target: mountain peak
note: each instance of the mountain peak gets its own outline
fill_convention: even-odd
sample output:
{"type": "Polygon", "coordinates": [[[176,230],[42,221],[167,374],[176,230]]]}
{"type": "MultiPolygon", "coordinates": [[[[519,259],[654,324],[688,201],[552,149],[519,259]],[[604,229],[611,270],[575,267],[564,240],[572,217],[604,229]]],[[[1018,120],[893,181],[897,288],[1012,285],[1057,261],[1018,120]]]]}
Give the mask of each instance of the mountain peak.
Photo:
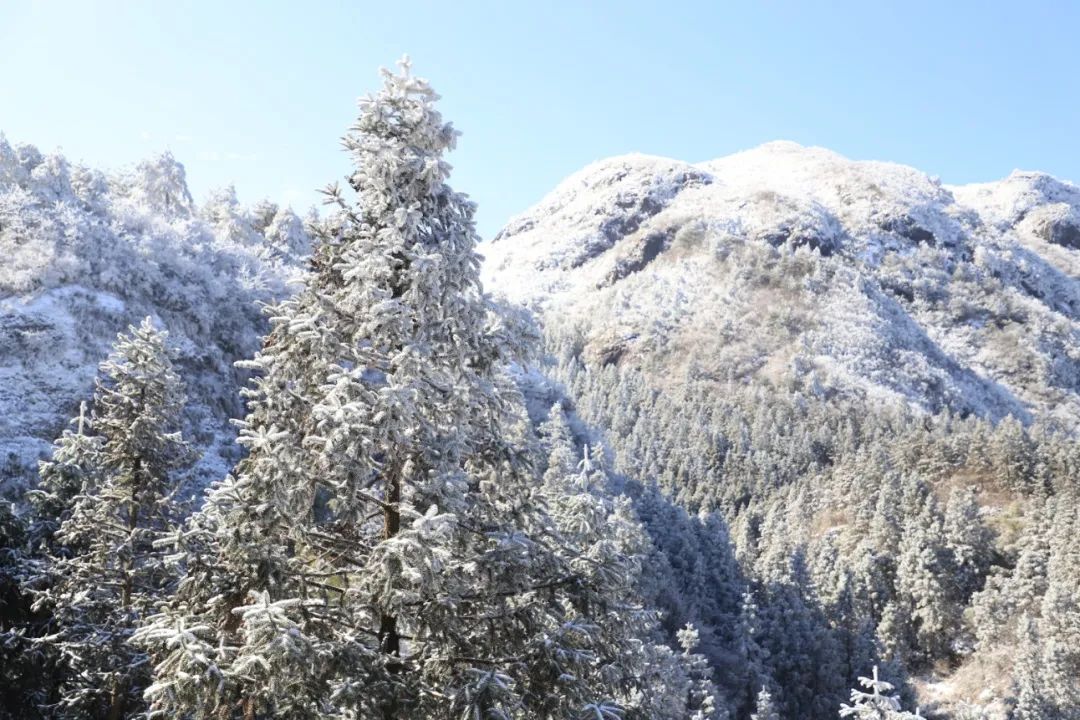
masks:
{"type": "Polygon", "coordinates": [[[1052,411],[1075,426],[1080,420],[1080,294],[1075,282],[1080,264],[1080,195],[1075,187],[1040,173],[1014,173],[998,183],[951,187],[912,167],[886,162],[852,160],[826,149],[779,141],[696,165],[647,155],[626,155],[593,163],[560,184],[535,207],[515,218],[484,251],[487,286],[539,309],[549,323],[574,324],[597,353],[662,374],[736,372],[746,382],[810,382],[824,392],[886,395],[931,412],[944,408],[995,418],[1011,415],[1027,420],[1052,411]]]}

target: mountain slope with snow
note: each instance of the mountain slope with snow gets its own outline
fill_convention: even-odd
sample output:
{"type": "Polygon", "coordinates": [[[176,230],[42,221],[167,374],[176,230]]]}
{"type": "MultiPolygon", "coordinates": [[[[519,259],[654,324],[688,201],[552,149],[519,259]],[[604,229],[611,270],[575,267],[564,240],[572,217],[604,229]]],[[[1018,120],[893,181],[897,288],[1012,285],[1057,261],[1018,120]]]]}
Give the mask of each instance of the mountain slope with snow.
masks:
{"type": "Polygon", "coordinates": [[[924,410],[1048,421],[1076,430],[1080,414],[1080,189],[1042,174],[1018,172],[997,183],[952,188],[912,168],[886,163],[853,161],[826,150],[779,142],[698,165],[635,154],[597,162],[572,176],[483,247],[487,288],[539,310],[550,330],[581,332],[584,353],[596,364],[627,363],[646,370],[660,387],[689,376],[785,384],[819,397],[848,394],[902,400],[924,410]]]}
{"type": "Polygon", "coordinates": [[[61,155],[44,155],[31,145],[12,145],[0,136],[0,495],[17,490],[36,472],[37,460],[48,456],[51,442],[92,393],[94,376],[119,332],[149,316],[168,332],[189,397],[185,432],[204,453],[200,468],[204,480],[223,475],[237,455],[228,421],[243,411],[237,390],[242,378],[232,364],[256,351],[264,325],[260,304],[285,294],[309,242],[302,222],[291,210],[264,203],[242,208],[231,189],[218,192],[200,206],[194,203],[186,185],[183,166],[166,153],[114,177],[70,163],[61,155]]]}

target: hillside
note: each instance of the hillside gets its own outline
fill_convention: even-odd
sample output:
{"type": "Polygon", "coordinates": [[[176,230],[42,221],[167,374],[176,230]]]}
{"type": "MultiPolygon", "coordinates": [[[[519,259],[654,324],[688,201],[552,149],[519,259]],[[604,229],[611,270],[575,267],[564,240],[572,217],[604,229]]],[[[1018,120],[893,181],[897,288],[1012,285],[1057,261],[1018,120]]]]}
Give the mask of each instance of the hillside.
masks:
{"type": "Polygon", "coordinates": [[[169,331],[191,402],[185,428],[204,454],[200,467],[204,480],[222,475],[236,456],[228,420],[242,413],[234,361],[252,355],[265,328],[259,304],[285,295],[290,278],[296,277],[308,240],[301,219],[289,209],[265,203],[243,208],[231,188],[220,191],[199,206],[188,191],[183,166],[167,153],[111,176],[70,162],[60,155],[45,155],[30,145],[12,145],[0,135],[0,313],[0,492],[10,495],[36,471],[38,459],[47,456],[51,442],[89,396],[97,369],[119,332],[149,315],[169,331]]]}
{"type": "Polygon", "coordinates": [[[826,150],[774,143],[701,165],[638,155],[602,160],[573,175],[483,247],[486,287],[537,311],[547,343],[544,369],[584,421],[600,431],[655,543],[673,567],[653,598],[671,632],[686,621],[703,629],[703,646],[735,717],[751,716],[754,685],[777,692],[783,718],[831,717],[856,676],[877,665],[922,707],[924,716],[990,719],[1070,716],[1080,697],[1070,680],[1080,668],[1073,638],[1079,565],[1073,552],[1080,457],[1075,440],[1080,423],[1080,190],[1043,174],[1017,172],[997,183],[952,188],[909,167],[848,160],[826,150]],[[673,508],[657,509],[663,498],[681,507],[681,522],[673,508]],[[732,628],[751,628],[741,641],[732,628]]]}
{"type": "Polygon", "coordinates": [[[823,149],[781,142],[698,165],[634,154],[598,162],[573,175],[484,246],[486,285],[565,324],[581,324],[589,355],[600,365],[615,363],[642,368],[662,385],[687,377],[735,378],[804,388],[815,396],[850,395],[902,399],[927,412],[950,411],[996,419],[1011,415],[1027,422],[1039,417],[1075,430],[1080,413],[1080,189],[1042,174],[1018,172],[997,183],[953,188],[911,168],[885,163],[852,161],[823,149]]]}
{"type": "MultiPolygon", "coordinates": [[[[161,449],[181,435],[194,446],[195,474],[166,452],[161,476],[187,491],[210,488],[165,523],[201,539],[174,557],[149,543],[146,562],[182,562],[186,593],[206,592],[200,620],[162,618],[146,633],[164,638],[187,626],[230,628],[216,619],[235,577],[282,598],[275,612],[291,613],[308,577],[363,580],[355,533],[367,533],[375,547],[394,547],[404,517],[418,540],[390,562],[419,563],[401,578],[462,583],[408,622],[457,624],[457,608],[491,594],[483,618],[501,617],[509,597],[552,615],[528,634],[509,630],[500,643],[528,640],[531,652],[577,663],[584,683],[613,683],[626,710],[552,690],[545,664],[529,701],[567,718],[588,707],[614,718],[712,718],[832,718],[861,678],[878,671],[922,717],[992,720],[1066,717],[1077,704],[1080,556],[1075,553],[1080,469],[1080,189],[1044,175],[1018,172],[1001,182],[952,188],[902,165],[850,161],[824,150],[780,142],[700,165],[637,155],[597,162],[567,180],[480,250],[485,291],[508,299],[499,303],[480,290],[470,203],[435,175],[403,185],[431,223],[387,205],[380,144],[361,141],[389,127],[375,121],[348,144],[360,170],[348,180],[362,214],[346,201],[314,225],[268,202],[243,207],[229,188],[195,204],[179,162],[167,154],[111,176],[0,140],[0,336],[0,491],[15,504],[0,503],[1,658],[17,669],[0,678],[0,696],[38,708],[65,670],[27,638],[51,637],[54,618],[31,601],[55,585],[60,608],[85,600],[74,571],[89,561],[65,530],[99,510],[94,478],[113,471],[93,455],[110,437],[69,433],[50,445],[93,393],[96,417],[118,438],[135,427],[101,403],[92,381],[137,360],[98,369],[112,348],[166,347],[154,328],[167,329],[177,375],[145,373],[138,382],[183,383],[191,402],[174,404],[179,436],[161,430],[161,449]],[[591,651],[564,651],[551,633],[580,642],[573,607],[599,620],[621,659],[597,665],[591,651]],[[477,491],[499,498],[460,528],[479,553],[445,569],[465,540],[426,556],[455,531],[440,510],[467,511],[477,491]],[[445,466],[445,477],[405,497],[406,517],[382,498],[416,462],[445,466]],[[241,543],[227,571],[204,573],[202,543],[241,543]],[[534,322],[514,304],[532,308],[543,332],[543,353],[530,354],[534,322]],[[538,537],[487,531],[510,516],[538,537]],[[138,338],[112,346],[118,333],[150,316],[138,338]],[[478,580],[482,563],[516,568],[478,580]],[[249,399],[242,449],[231,421],[243,415],[249,399]],[[54,453],[34,493],[36,462],[54,453]],[[262,310],[285,297],[271,326],[262,310]],[[78,495],[61,503],[65,477],[78,495]],[[275,572],[299,583],[285,590],[275,572]]],[[[232,680],[266,694],[266,707],[294,695],[241,665],[232,680]]],[[[353,663],[325,665],[344,691],[335,702],[363,702],[353,663]]],[[[220,692],[195,679],[191,697],[163,693],[156,703],[217,703],[220,692]]],[[[204,651],[232,663],[225,646],[204,645],[174,682],[200,677],[204,651]]],[[[382,637],[384,621],[357,604],[362,637],[382,637]]],[[[493,660],[524,679],[534,666],[503,652],[493,660]]],[[[341,612],[333,585],[316,580],[326,610],[341,612]]],[[[298,678],[317,666],[301,650],[288,660],[298,678]]],[[[471,663],[493,639],[481,628],[465,656],[471,663]]],[[[337,624],[314,624],[311,637],[336,644],[337,624]]],[[[423,594],[411,586],[399,611],[413,613],[423,594]]],[[[322,712],[323,686],[312,678],[310,701],[322,712]]],[[[304,613],[271,624],[298,628],[312,619],[304,613]]],[[[136,671],[145,672],[144,657],[125,644],[136,671]]],[[[453,137],[448,126],[432,136],[440,149],[453,137]]],[[[177,568],[155,575],[172,584],[177,568]]]]}

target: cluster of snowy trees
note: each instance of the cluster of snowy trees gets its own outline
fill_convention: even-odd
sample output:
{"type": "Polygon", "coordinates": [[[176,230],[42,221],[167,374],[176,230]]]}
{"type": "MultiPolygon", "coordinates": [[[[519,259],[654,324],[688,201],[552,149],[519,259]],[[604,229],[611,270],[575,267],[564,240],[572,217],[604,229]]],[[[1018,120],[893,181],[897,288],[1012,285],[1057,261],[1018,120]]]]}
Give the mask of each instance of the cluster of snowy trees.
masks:
{"type": "Polygon", "coordinates": [[[162,302],[219,302],[218,289],[202,286],[199,292],[184,292],[184,284],[200,280],[191,269],[189,277],[168,278],[166,272],[180,273],[187,266],[220,267],[228,275],[254,283],[272,281],[261,265],[290,261],[307,253],[309,240],[301,219],[289,208],[263,201],[249,208],[241,206],[232,187],[215,191],[202,206],[196,205],[187,186],[185,168],[167,151],[126,171],[110,175],[68,161],[60,154],[45,155],[32,145],[12,145],[0,135],[0,248],[11,263],[0,278],[0,290],[8,294],[45,289],[70,281],[128,296],[134,283],[158,293],[172,292],[176,297],[161,297],[162,302]],[[159,254],[159,274],[140,264],[138,275],[132,271],[146,253],[159,254]]]}
{"type": "MultiPolygon", "coordinates": [[[[511,370],[528,357],[534,334],[527,320],[492,303],[480,289],[472,204],[446,184],[449,167],[442,158],[457,136],[433,106],[437,95],[405,69],[386,76],[383,91],[366,99],[345,143],[356,163],[347,191],[327,191],[337,210],[316,225],[316,246],[303,290],[269,308],[271,330],[248,366],[255,373],[239,435],[248,453],[190,514],[185,503],[192,452],[180,430],[185,395],[163,330],[150,319],[120,336],[100,371],[93,403],[56,442],[26,514],[3,514],[3,611],[0,615],[3,709],[16,717],[332,718],[722,718],[696,629],[683,627],[676,645],[667,645],[655,611],[642,604],[639,589],[651,542],[628,500],[615,498],[603,455],[578,445],[559,406],[538,430],[530,421],[511,370]]],[[[166,211],[187,208],[189,197],[160,193],[166,211]]]]}
{"type": "Polygon", "coordinates": [[[311,241],[304,223],[291,209],[263,201],[243,207],[231,189],[216,192],[199,205],[191,199],[183,166],[166,152],[125,171],[107,174],[70,162],[59,154],[44,155],[31,145],[12,145],[0,135],[0,342],[0,365],[10,369],[0,415],[0,492],[9,493],[26,485],[36,470],[36,460],[92,381],[97,366],[118,331],[150,314],[168,328],[176,349],[178,370],[188,383],[191,399],[184,415],[184,428],[200,451],[215,446],[198,461],[204,477],[219,475],[236,459],[227,420],[244,412],[235,389],[247,375],[233,363],[254,353],[267,326],[258,305],[284,297],[300,274],[311,241]]]}
{"type": "Polygon", "coordinates": [[[695,376],[675,379],[590,353],[581,328],[549,318],[540,355],[539,331],[525,312],[492,301],[480,286],[472,203],[446,183],[456,132],[435,109],[437,95],[405,66],[362,104],[344,143],[355,165],[345,188],[328,187],[329,214],[307,220],[267,203],[243,209],[229,189],[197,208],[187,190],[182,167],[167,155],[114,179],[0,141],[0,249],[18,260],[0,279],[4,292],[40,291],[72,282],[126,299],[149,298],[164,311],[121,334],[98,371],[94,392],[39,466],[37,487],[16,505],[0,504],[0,717],[233,719],[710,720],[939,717],[1053,720],[1075,717],[1080,697],[1080,554],[1075,549],[1080,448],[1057,428],[922,414],[854,396],[823,398],[795,382],[769,387],[695,376]],[[207,488],[195,471],[206,443],[192,417],[178,357],[175,325],[187,339],[198,325],[227,346],[207,369],[244,354],[246,417],[236,422],[243,453],[207,488]],[[913,679],[935,672],[961,688],[946,706],[915,709],[913,679]],[[299,292],[287,298],[283,285],[310,252],[299,292]],[[246,353],[249,337],[265,331],[259,350],[246,353]],[[255,318],[255,302],[268,302],[265,322],[255,318]]]}
{"type": "Polygon", "coordinates": [[[1080,560],[1073,549],[1080,451],[1071,435],[1046,422],[1027,427],[1009,417],[995,425],[975,417],[927,416],[903,407],[855,397],[819,400],[805,387],[723,384],[710,377],[689,377],[675,383],[627,363],[596,366],[578,327],[548,321],[548,371],[565,386],[583,420],[603,429],[615,452],[615,470],[634,479],[627,487],[665,562],[651,564],[658,592],[645,597],[664,612],[669,634],[681,622],[694,622],[708,641],[701,649],[715,667],[722,700],[741,717],[750,711],[754,687],[766,686],[784,717],[827,717],[873,665],[899,689],[907,707],[913,700],[908,676],[948,675],[957,695],[941,708],[972,717],[1069,718],[1080,702],[1073,677],[1080,671],[1074,633],[1080,560]]]}

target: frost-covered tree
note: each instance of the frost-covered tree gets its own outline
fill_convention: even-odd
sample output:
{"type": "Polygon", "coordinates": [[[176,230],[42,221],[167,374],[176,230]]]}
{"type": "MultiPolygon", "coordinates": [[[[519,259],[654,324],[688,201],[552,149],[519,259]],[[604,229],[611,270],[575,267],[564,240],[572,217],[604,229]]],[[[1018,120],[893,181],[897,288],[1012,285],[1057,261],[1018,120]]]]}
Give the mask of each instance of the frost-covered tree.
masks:
{"type": "Polygon", "coordinates": [[[0,669],[0,718],[21,720],[43,717],[39,710],[46,702],[53,685],[56,654],[49,642],[39,642],[38,638],[47,631],[48,616],[32,609],[33,596],[30,590],[32,578],[39,573],[36,562],[29,551],[32,543],[25,519],[17,514],[10,503],[0,501],[0,669]]]}
{"type": "Polygon", "coordinates": [[[878,669],[875,665],[871,677],[859,677],[859,683],[864,689],[851,689],[850,704],[842,704],[839,717],[852,717],[858,720],[906,720],[920,717],[917,713],[913,714],[902,711],[900,700],[893,692],[894,686],[890,683],[880,679],[878,675],[878,669]]]}
{"type": "MultiPolygon", "coordinates": [[[[338,211],[321,226],[306,289],[272,310],[272,330],[250,367],[257,370],[241,440],[250,453],[211,494],[181,540],[188,571],[173,601],[139,637],[156,655],[155,682],[148,692],[154,712],[173,717],[256,718],[541,718],[574,715],[629,718],[637,679],[626,664],[661,652],[630,632],[644,614],[628,594],[627,563],[616,551],[636,543],[627,510],[589,493],[587,469],[579,492],[554,499],[552,513],[536,501],[527,420],[507,367],[525,347],[479,286],[472,203],[449,187],[443,153],[453,147],[457,134],[435,110],[436,94],[405,65],[402,74],[386,73],[383,90],[362,100],[359,120],[343,141],[357,167],[349,179],[353,199],[335,186],[328,192],[338,211]],[[607,522],[609,532],[588,548],[576,547],[581,533],[596,539],[596,524],[607,522]]],[[[686,699],[661,693],[666,712],[647,717],[686,717],[686,699]]]]}
{"type": "MultiPolygon", "coordinates": [[[[563,408],[556,403],[541,427],[541,444],[549,452],[536,503],[547,510],[552,526],[550,534],[562,562],[583,580],[577,600],[605,610],[588,618],[595,627],[593,640],[560,650],[570,658],[575,653],[601,657],[615,650],[621,657],[611,655],[605,663],[579,662],[575,672],[583,681],[594,673],[622,673],[631,686],[641,684],[641,678],[654,675],[665,678],[665,684],[672,687],[685,686],[681,691],[629,695],[619,698],[625,714],[646,717],[664,717],[672,712],[673,696],[686,701],[673,704],[695,717],[712,718],[716,711],[711,667],[697,651],[700,641],[698,630],[688,623],[675,637],[683,652],[675,656],[653,647],[642,654],[638,639],[652,639],[658,629],[653,613],[640,608],[636,595],[641,573],[640,561],[648,551],[645,535],[626,498],[611,500],[612,488],[604,466],[604,455],[601,448],[584,446],[581,460],[574,458],[577,451],[563,408]]],[[[536,708],[543,717],[572,717],[587,699],[551,690],[544,709],[536,708]]],[[[605,681],[596,676],[589,681],[593,686],[603,686],[605,681]]]]}
{"type": "Polygon", "coordinates": [[[276,254],[281,257],[293,259],[307,255],[310,251],[310,239],[304,227],[303,220],[290,208],[285,207],[276,211],[263,231],[268,247],[276,254]]]}
{"type": "Polygon", "coordinates": [[[762,687],[757,696],[755,706],[755,711],[751,716],[751,720],[781,720],[781,715],[773,696],[766,687],[762,687]]]}
{"type": "Polygon", "coordinates": [[[176,496],[179,470],[189,461],[189,450],[178,429],[185,399],[182,385],[172,366],[164,332],[156,329],[149,318],[119,337],[110,357],[102,365],[94,396],[93,426],[97,441],[83,454],[85,443],[73,436],[59,446],[64,451],[80,448],[78,456],[64,457],[43,466],[47,488],[66,493],[70,480],[55,462],[79,462],[78,478],[94,477],[94,482],[83,482],[56,534],[55,553],[49,572],[54,582],[42,592],[37,604],[51,609],[56,630],[47,640],[58,645],[63,665],[63,680],[55,712],[59,717],[109,719],[133,716],[140,710],[149,672],[144,654],[127,643],[133,631],[173,583],[174,574],[158,541],[172,532],[180,519],[176,496]]]}
{"type": "Polygon", "coordinates": [[[150,159],[139,163],[133,170],[117,179],[120,194],[126,195],[132,202],[144,205],[169,218],[190,216],[194,211],[194,203],[187,184],[185,167],[167,151],[150,159]]]}
{"type": "Polygon", "coordinates": [[[909,521],[900,544],[895,583],[898,606],[912,626],[912,640],[922,659],[940,656],[946,652],[954,635],[956,621],[951,610],[949,594],[944,584],[948,567],[942,542],[941,519],[932,503],[927,502],[922,510],[909,521]]]}
{"type": "Polygon", "coordinates": [[[1021,619],[1019,631],[1020,635],[1019,655],[1015,680],[1015,717],[1019,720],[1057,720],[1062,716],[1050,695],[1051,685],[1043,661],[1043,641],[1038,631],[1037,622],[1032,618],[1025,616],[1021,619]]]}
{"type": "Polygon", "coordinates": [[[49,636],[54,631],[49,602],[33,602],[57,580],[57,569],[50,560],[50,552],[67,557],[87,551],[86,545],[59,545],[54,537],[61,524],[70,518],[79,498],[93,493],[100,481],[102,437],[90,434],[91,421],[84,401],[77,416],[54,444],[50,460],[40,462],[38,487],[27,493],[30,511],[17,516],[5,503],[0,505],[0,663],[5,669],[0,685],[0,706],[8,710],[12,717],[37,717],[47,710],[60,673],[57,666],[60,659],[56,645],[49,636]]]}
{"type": "Polygon", "coordinates": [[[677,633],[678,642],[683,651],[681,658],[683,667],[687,672],[690,687],[688,693],[687,711],[692,713],[692,720],[705,720],[716,716],[717,710],[714,689],[711,682],[711,670],[704,656],[696,653],[700,640],[699,631],[689,623],[677,633]]]}
{"type": "Polygon", "coordinates": [[[1080,562],[1080,552],[1075,541],[1077,531],[1080,527],[1080,513],[1076,512],[1076,498],[1070,493],[1059,496],[1049,535],[1051,549],[1047,570],[1047,585],[1036,615],[1022,614],[1018,624],[1018,661],[1015,675],[1016,695],[1016,716],[1022,720],[1054,720],[1074,717],[1080,705],[1080,687],[1075,679],[1080,672],[1080,562]]]}
{"type": "Polygon", "coordinates": [[[962,606],[967,604],[973,594],[982,588],[993,559],[993,534],[981,517],[981,511],[974,490],[956,488],[950,494],[944,520],[944,535],[945,545],[950,557],[951,570],[954,574],[952,582],[954,601],[962,606]]]}
{"type": "Polygon", "coordinates": [[[1048,520],[1053,514],[1053,503],[1036,503],[1030,509],[1029,516],[1018,541],[1017,555],[1012,569],[999,568],[987,578],[984,588],[972,597],[974,627],[979,647],[988,648],[1006,637],[1014,641],[1020,638],[1019,627],[1021,617],[1034,617],[1048,586],[1048,567],[1051,553],[1048,520]]]}
{"type": "Polygon", "coordinates": [[[736,697],[736,709],[743,708],[747,709],[755,707],[758,692],[767,687],[770,679],[767,668],[768,653],[756,640],[760,633],[758,616],[759,610],[751,590],[747,589],[744,593],[736,626],[737,652],[738,665],[741,684],[741,697],[736,697]]]}
{"type": "Polygon", "coordinates": [[[75,426],[74,431],[66,429],[54,443],[50,458],[39,463],[39,483],[36,489],[27,495],[34,508],[37,522],[36,532],[48,540],[59,526],[69,515],[78,496],[92,494],[101,480],[103,437],[92,434],[92,420],[87,414],[87,405],[84,401],[80,406],[80,414],[69,423],[75,426]]]}
{"type": "MultiPolygon", "coordinates": [[[[783,705],[786,715],[798,712],[819,713],[834,709],[843,696],[842,687],[845,679],[840,673],[840,653],[837,641],[823,617],[817,603],[804,561],[803,551],[798,548],[784,552],[780,550],[785,541],[776,533],[765,536],[775,538],[774,543],[758,560],[762,571],[756,598],[759,605],[756,641],[764,651],[766,668],[775,686],[784,689],[784,695],[775,699],[783,705]]],[[[749,692],[759,690],[762,683],[757,683],[749,692]]]]}

